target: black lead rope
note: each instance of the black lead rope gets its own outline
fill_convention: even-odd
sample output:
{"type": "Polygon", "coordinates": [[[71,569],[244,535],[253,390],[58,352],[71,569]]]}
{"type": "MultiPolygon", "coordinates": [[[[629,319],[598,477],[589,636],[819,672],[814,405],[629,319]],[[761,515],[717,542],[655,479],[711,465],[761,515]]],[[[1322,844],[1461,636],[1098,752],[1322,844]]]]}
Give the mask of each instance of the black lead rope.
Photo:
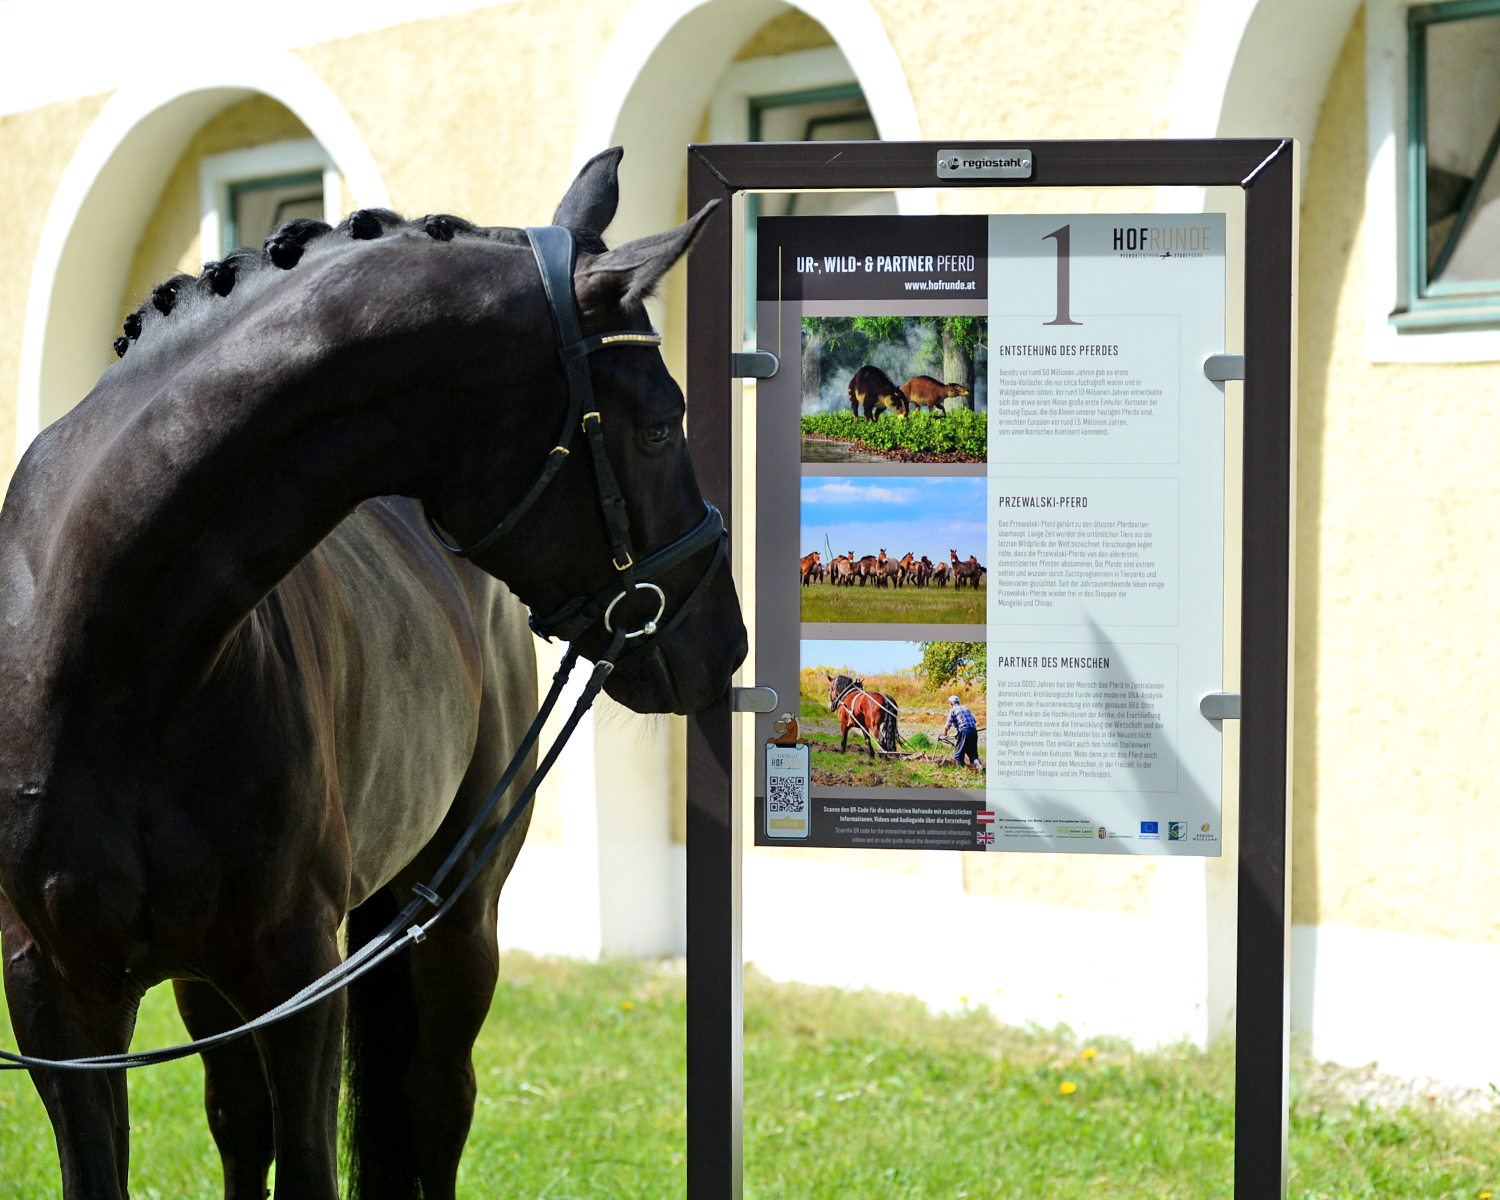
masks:
{"type": "Polygon", "coordinates": [[[0,1050],[0,1069],[45,1068],[72,1070],[114,1070],[157,1064],[199,1053],[301,1012],[357,980],[409,944],[420,942],[471,884],[524,813],[585,713],[589,710],[613,668],[613,658],[623,646],[626,634],[617,633],[594,669],[566,723],[524,789],[462,879],[445,901],[437,891],[517,776],[523,762],[537,742],[546,719],[556,705],[579,655],[570,645],[553,679],[549,692],[507,768],[446,859],[427,883],[413,886],[416,896],[389,924],[348,959],[276,1007],[234,1029],[176,1046],[157,1050],[65,1060],[42,1059],[0,1050]],[[422,924],[414,920],[429,903],[438,910],[422,924]]]}
{"type": "Polygon", "coordinates": [[[466,548],[450,543],[424,509],[429,531],[447,551],[467,558],[479,553],[513,530],[567,460],[574,431],[582,429],[591,447],[604,522],[612,547],[616,577],[594,595],[575,597],[548,618],[530,617],[531,629],[548,640],[557,635],[570,642],[548,693],[509,764],[447,857],[426,884],[413,885],[415,896],[387,926],[335,968],[273,1008],[234,1029],[176,1046],[147,1051],[62,1060],[44,1059],[0,1050],[0,1070],[49,1069],[80,1071],[118,1070],[157,1064],[200,1053],[300,1013],[352,983],[410,945],[421,942],[475,880],[523,814],[621,657],[627,641],[641,639],[625,660],[674,630],[703,595],[726,556],[727,536],[720,514],[711,504],[698,526],[640,562],[634,562],[625,503],[606,452],[600,415],[594,408],[588,355],[614,345],[660,345],[660,335],[628,330],[582,338],[571,280],[576,250],[571,232],[556,226],[527,230],[541,272],[568,384],[569,404],[563,431],[537,478],[518,503],[484,536],[466,548]],[[446,900],[438,891],[519,774],[578,659],[576,640],[601,619],[610,637],[567,721],[517,799],[446,900]],[[663,625],[666,596],[653,580],[713,544],[711,561],[685,600],[663,625]],[[613,625],[613,610],[619,601],[641,589],[654,590],[660,602],[655,616],[633,631],[613,625]],[[416,921],[424,906],[437,909],[424,923],[416,921]]]}

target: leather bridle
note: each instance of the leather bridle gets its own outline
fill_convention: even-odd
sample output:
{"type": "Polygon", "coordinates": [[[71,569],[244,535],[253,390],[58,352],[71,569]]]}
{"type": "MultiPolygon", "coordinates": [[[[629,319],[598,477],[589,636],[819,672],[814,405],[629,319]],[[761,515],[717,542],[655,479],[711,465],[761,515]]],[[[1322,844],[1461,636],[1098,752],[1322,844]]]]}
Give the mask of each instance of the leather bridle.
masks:
{"type": "Polygon", "coordinates": [[[591,453],[606,533],[611,546],[615,576],[594,594],[574,596],[545,617],[532,612],[529,626],[540,636],[573,642],[601,619],[611,637],[610,649],[597,661],[615,663],[626,640],[645,639],[625,657],[634,657],[649,641],[669,635],[699,600],[727,554],[727,534],[719,510],[707,503],[704,517],[693,529],[638,562],[635,557],[626,505],[606,449],[601,415],[595,406],[589,356],[601,350],[625,346],[660,346],[659,333],[624,330],[583,337],[573,285],[576,245],[572,232],[558,225],[525,229],[541,273],[567,382],[568,408],[558,440],[533,483],[519,501],[483,536],[464,548],[450,542],[424,507],[424,516],[433,535],[448,551],[467,558],[480,554],[512,531],[541,496],[571,453],[571,444],[579,431],[586,436],[591,453]],[[698,583],[663,625],[667,597],[654,580],[712,544],[716,550],[698,583]],[[658,611],[637,630],[622,633],[613,626],[614,606],[635,591],[655,591],[658,611]]]}
{"type": "Polygon", "coordinates": [[[536,480],[512,509],[484,536],[465,548],[451,543],[423,507],[430,532],[447,551],[468,558],[480,553],[514,530],[563,466],[576,429],[582,428],[591,448],[605,526],[612,547],[615,576],[594,594],[575,596],[545,618],[530,617],[531,628],[543,638],[562,637],[570,643],[541,706],[506,769],[440,867],[426,883],[413,885],[414,897],[384,929],[339,965],[282,1003],[234,1029],[174,1047],[76,1059],[51,1060],[0,1050],[0,1069],[107,1071],[146,1066],[200,1053],[294,1015],[326,999],[414,943],[420,943],[479,874],[534,799],[537,790],[618,662],[672,632],[701,597],[727,554],[727,534],[719,511],[709,503],[705,516],[692,530],[641,560],[635,562],[625,502],[606,452],[600,414],[594,407],[588,356],[605,348],[633,345],[660,346],[660,334],[624,330],[582,338],[572,280],[577,247],[569,230],[556,226],[526,229],[539,266],[567,378],[569,406],[561,434],[536,480]],[[437,892],[521,771],[577,662],[576,639],[602,619],[610,640],[557,737],[516,800],[446,899],[437,892]],[[653,580],[711,545],[715,553],[696,585],[664,625],[665,593],[653,580]],[[624,598],[646,588],[657,593],[657,613],[632,632],[613,624],[614,607],[624,598]],[[428,904],[438,910],[420,924],[414,920],[428,904]],[[625,642],[638,639],[640,644],[622,657],[625,642]]]}

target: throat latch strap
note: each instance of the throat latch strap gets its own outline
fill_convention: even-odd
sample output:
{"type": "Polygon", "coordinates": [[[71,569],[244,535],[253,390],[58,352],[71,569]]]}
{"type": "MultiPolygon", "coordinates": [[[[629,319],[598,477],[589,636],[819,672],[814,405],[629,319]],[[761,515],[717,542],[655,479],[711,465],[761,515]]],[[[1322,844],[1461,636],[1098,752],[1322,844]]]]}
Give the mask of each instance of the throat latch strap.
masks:
{"type": "Polygon", "coordinates": [[[466,547],[452,542],[424,510],[424,515],[431,533],[445,549],[464,558],[480,554],[515,528],[556,476],[569,456],[571,443],[581,428],[589,437],[596,466],[606,464],[598,476],[606,526],[612,544],[615,564],[629,563],[631,557],[624,501],[604,453],[602,427],[596,436],[580,424],[583,414],[591,412],[597,417],[588,357],[599,350],[632,345],[659,347],[663,338],[656,331],[620,330],[583,338],[573,291],[572,277],[576,259],[576,244],[569,230],[551,226],[526,229],[535,256],[558,342],[568,391],[568,408],[556,442],[541,471],[523,496],[488,533],[466,547]],[[606,493],[611,491],[618,503],[611,501],[606,493]]]}

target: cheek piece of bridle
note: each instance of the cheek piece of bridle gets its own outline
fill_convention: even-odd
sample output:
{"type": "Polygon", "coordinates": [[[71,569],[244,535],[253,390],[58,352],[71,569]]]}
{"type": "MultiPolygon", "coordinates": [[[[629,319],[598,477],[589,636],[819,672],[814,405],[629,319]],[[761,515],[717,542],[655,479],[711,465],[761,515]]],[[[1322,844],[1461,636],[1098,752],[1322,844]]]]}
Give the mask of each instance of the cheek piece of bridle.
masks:
{"type": "Polygon", "coordinates": [[[477,556],[513,530],[563,466],[576,430],[584,432],[591,450],[605,526],[612,547],[614,576],[594,594],[574,597],[546,617],[530,616],[531,629],[544,638],[561,637],[570,643],[543,703],[507,767],[445,860],[426,884],[413,885],[414,899],[380,932],[337,967],[275,1007],[235,1029],[181,1045],[156,1050],[64,1060],[42,1059],[0,1050],[0,1069],[118,1070],[150,1065],[200,1053],[289,1017],[323,1001],[413,943],[420,943],[476,878],[532,802],[536,792],[616,665],[672,632],[702,597],[726,555],[728,537],[718,510],[709,504],[704,518],[691,530],[638,562],[634,557],[626,506],[606,451],[600,414],[594,407],[588,355],[616,346],[660,346],[660,334],[624,330],[583,338],[572,283],[576,249],[571,232],[558,226],[526,229],[540,269],[567,378],[569,405],[561,435],[534,483],[514,506],[486,535],[465,548],[451,543],[424,511],[432,535],[450,552],[467,557],[477,556]],[[578,660],[576,640],[601,620],[611,638],[562,729],[518,797],[446,899],[438,891],[518,775],[578,660]],[[711,545],[715,552],[697,583],[665,624],[666,596],[654,580],[711,545]],[[655,592],[658,610],[636,630],[614,622],[615,606],[638,591],[655,592]],[[422,923],[416,918],[429,904],[437,910],[422,923]],[[627,643],[639,640],[628,655],[621,655],[627,643]]]}

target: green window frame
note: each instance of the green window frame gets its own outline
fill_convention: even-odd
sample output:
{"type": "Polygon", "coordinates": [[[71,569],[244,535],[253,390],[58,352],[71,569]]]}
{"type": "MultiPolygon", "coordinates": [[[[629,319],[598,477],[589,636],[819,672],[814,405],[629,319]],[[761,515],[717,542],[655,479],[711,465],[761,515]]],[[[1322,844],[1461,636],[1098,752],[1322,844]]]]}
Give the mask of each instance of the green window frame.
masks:
{"type": "Polygon", "coordinates": [[[239,231],[237,226],[238,198],[245,193],[292,186],[317,184],[321,190],[326,179],[322,170],[312,170],[233,182],[227,185],[227,201],[223,215],[221,240],[223,244],[222,255],[239,245],[239,231]]]}
{"type": "Polygon", "coordinates": [[[1441,275],[1461,237],[1500,152],[1500,124],[1492,132],[1473,181],[1459,199],[1457,218],[1432,271],[1428,271],[1427,32],[1434,25],[1500,15],[1500,0],[1451,0],[1412,7],[1407,12],[1408,48],[1407,241],[1407,300],[1405,308],[1391,314],[1389,320],[1398,330],[1413,331],[1500,326],[1500,277],[1494,280],[1435,283],[1431,280],[1441,275]]]}

